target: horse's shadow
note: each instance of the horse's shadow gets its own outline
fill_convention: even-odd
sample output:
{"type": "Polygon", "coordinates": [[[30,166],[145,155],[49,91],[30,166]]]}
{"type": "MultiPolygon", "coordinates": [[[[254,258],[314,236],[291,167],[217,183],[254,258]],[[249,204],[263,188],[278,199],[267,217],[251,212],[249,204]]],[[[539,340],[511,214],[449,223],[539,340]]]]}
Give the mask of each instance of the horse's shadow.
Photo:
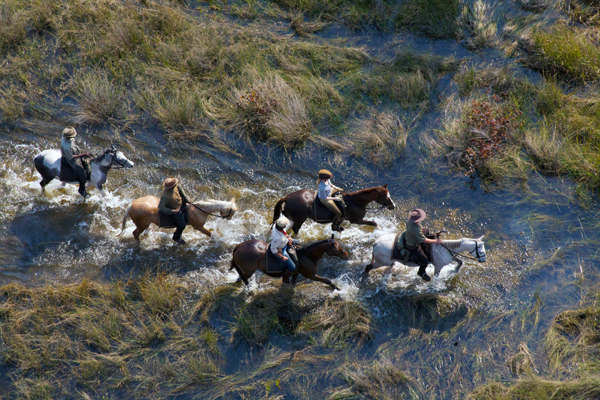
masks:
{"type": "Polygon", "coordinates": [[[12,241],[15,245],[20,247],[20,261],[21,265],[31,264],[33,260],[48,251],[52,251],[67,243],[76,251],[81,251],[93,246],[93,239],[88,232],[93,221],[93,215],[86,211],[85,204],[73,204],[64,207],[47,209],[23,213],[14,217],[9,226],[8,231],[12,237],[12,241]]]}

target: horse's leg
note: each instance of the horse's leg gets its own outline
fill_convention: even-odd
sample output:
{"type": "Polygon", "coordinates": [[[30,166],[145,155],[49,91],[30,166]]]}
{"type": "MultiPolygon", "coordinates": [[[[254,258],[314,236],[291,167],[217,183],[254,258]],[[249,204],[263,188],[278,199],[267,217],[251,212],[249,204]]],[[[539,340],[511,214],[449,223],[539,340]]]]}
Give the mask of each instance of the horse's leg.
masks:
{"type": "Polygon", "coordinates": [[[299,234],[299,230],[300,230],[302,226],[305,221],[306,220],[299,222],[299,223],[295,221],[294,222],[293,228],[292,228],[296,236],[299,234]]]}
{"type": "Polygon", "coordinates": [[[203,226],[201,226],[197,228],[199,231],[203,233],[209,237],[211,237],[212,233],[211,231],[207,229],[203,226]]]}
{"type": "Polygon", "coordinates": [[[51,180],[48,180],[46,179],[44,177],[40,183],[41,187],[41,195],[42,197],[45,193],[45,187],[49,184],[51,180]]]}
{"type": "Polygon", "coordinates": [[[321,277],[314,273],[313,274],[303,275],[306,278],[315,281],[319,281],[324,283],[328,285],[334,289],[335,290],[339,290],[339,289],[335,284],[334,285],[330,279],[321,277]]]}

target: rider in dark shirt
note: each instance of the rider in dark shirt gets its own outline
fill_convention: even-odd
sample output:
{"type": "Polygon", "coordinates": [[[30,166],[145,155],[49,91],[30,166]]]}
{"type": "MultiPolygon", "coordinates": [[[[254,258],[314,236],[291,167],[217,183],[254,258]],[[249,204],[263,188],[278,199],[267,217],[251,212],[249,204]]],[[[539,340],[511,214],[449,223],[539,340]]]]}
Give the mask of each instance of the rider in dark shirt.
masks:
{"type": "Polygon", "coordinates": [[[186,214],[187,212],[185,206],[190,203],[183,189],[179,187],[177,178],[171,177],[165,179],[163,183],[164,190],[162,192],[158,208],[161,213],[174,216],[175,223],[177,228],[172,238],[176,242],[180,244],[185,244],[185,241],[181,238],[182,233],[186,226],[186,214]]]}
{"type": "Polygon", "coordinates": [[[419,223],[426,218],[426,214],[424,210],[420,209],[414,209],[409,213],[409,217],[406,224],[405,239],[405,246],[410,252],[409,261],[416,262],[419,266],[418,274],[424,281],[430,281],[431,279],[425,271],[429,261],[427,256],[420,245],[423,243],[431,244],[436,243],[441,243],[441,239],[430,239],[425,236],[419,223]]]}
{"type": "Polygon", "coordinates": [[[62,131],[61,148],[61,154],[63,159],[72,169],[79,183],[79,192],[84,198],[89,197],[86,191],[85,187],[90,174],[90,168],[86,158],[90,157],[90,153],[82,153],[78,145],[76,144],[74,139],[77,134],[76,130],[72,127],[67,127],[62,131]]]}

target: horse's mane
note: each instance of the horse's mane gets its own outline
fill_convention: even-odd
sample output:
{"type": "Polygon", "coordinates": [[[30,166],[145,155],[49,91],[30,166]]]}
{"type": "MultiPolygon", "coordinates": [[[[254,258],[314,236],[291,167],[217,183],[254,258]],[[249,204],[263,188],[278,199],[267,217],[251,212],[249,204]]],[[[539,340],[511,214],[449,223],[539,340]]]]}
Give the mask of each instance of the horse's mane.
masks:
{"type": "Polygon", "coordinates": [[[353,196],[362,192],[364,192],[376,190],[379,191],[377,190],[383,186],[374,186],[376,187],[365,188],[357,191],[351,192],[345,192],[344,191],[343,196],[353,196]]]}
{"type": "Polygon", "coordinates": [[[193,203],[195,205],[199,207],[212,207],[216,206],[218,211],[220,212],[224,209],[232,209],[234,205],[230,202],[221,200],[208,199],[210,200],[202,201],[197,201],[193,203]]]}
{"type": "Polygon", "coordinates": [[[459,239],[457,240],[443,240],[442,243],[445,247],[452,249],[455,249],[459,247],[463,244],[463,239],[459,239]]]}
{"type": "Polygon", "coordinates": [[[332,239],[324,239],[317,242],[302,247],[297,251],[301,251],[305,252],[311,249],[313,248],[311,247],[315,247],[322,244],[324,242],[326,242],[332,239]]]}

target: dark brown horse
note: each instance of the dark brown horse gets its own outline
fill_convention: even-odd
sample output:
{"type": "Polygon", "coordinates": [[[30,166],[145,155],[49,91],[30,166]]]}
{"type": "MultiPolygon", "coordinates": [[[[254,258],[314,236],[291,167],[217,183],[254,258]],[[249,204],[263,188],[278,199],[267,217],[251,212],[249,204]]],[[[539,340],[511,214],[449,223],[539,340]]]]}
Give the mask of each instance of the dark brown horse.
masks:
{"type": "MultiPolygon", "coordinates": [[[[298,262],[298,267],[293,274],[292,281],[293,285],[296,281],[298,273],[308,279],[322,282],[327,284],[334,289],[338,289],[328,278],[324,278],[317,275],[318,263],[325,253],[331,256],[336,256],[345,260],[348,259],[348,254],[342,247],[339,242],[335,241],[332,234],[332,239],[326,239],[301,248],[297,250],[298,262]]],[[[244,283],[248,286],[248,280],[257,269],[270,276],[275,277],[282,277],[284,272],[280,272],[274,273],[266,271],[265,260],[268,247],[268,243],[261,240],[250,240],[238,244],[233,251],[233,256],[230,269],[235,269],[244,283]]]]}
{"type": "MultiPolygon", "coordinates": [[[[364,189],[355,192],[345,193],[341,196],[346,206],[346,210],[342,220],[347,220],[351,223],[369,225],[375,227],[378,225],[373,221],[369,221],[364,219],[368,206],[371,202],[375,202],[389,209],[394,209],[395,205],[391,199],[386,185],[364,189]]],[[[315,196],[315,192],[310,190],[301,190],[290,194],[277,202],[274,211],[273,222],[277,220],[282,212],[282,206],[284,215],[293,222],[293,230],[297,235],[305,220],[309,218],[314,220],[314,215],[313,204],[315,196]]],[[[327,223],[332,222],[332,218],[327,218],[325,214],[322,217],[318,215],[318,223],[327,223]]]]}

